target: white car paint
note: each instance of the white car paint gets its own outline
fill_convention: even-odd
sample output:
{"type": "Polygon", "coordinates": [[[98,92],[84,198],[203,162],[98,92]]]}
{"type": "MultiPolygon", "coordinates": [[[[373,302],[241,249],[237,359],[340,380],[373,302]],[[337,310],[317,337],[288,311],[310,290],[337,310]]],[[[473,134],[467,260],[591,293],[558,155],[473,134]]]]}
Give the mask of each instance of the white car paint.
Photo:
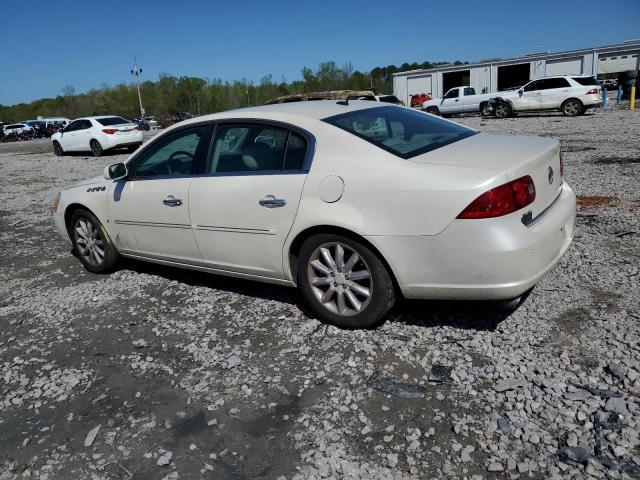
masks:
{"type": "Polygon", "coordinates": [[[488,102],[491,98],[495,97],[495,94],[476,94],[475,88],[467,86],[455,87],[447,91],[443,98],[437,98],[427,101],[422,104],[422,109],[430,112],[449,115],[465,113],[480,112],[480,107],[484,102],[488,102]]]}
{"type": "Polygon", "coordinates": [[[368,241],[385,258],[403,294],[409,298],[472,299],[506,299],[516,297],[531,288],[556,264],[572,240],[575,218],[575,195],[560,176],[559,142],[551,139],[469,132],[469,137],[406,160],[323,120],[347,112],[371,112],[375,109],[404,109],[440,122],[451,123],[404,107],[384,106],[368,101],[351,101],[345,106],[330,100],[280,104],[230,111],[187,120],[155,137],[128,159],[127,169],[135,169],[138,161],[155,150],[153,145],[196,125],[212,126],[218,122],[278,122],[306,136],[309,147],[303,169],[295,173],[273,172],[262,174],[210,174],[166,178],[109,180],[99,176],[62,190],[53,221],[60,234],[69,239],[67,223],[72,208],[81,204],[99,219],[121,255],[164,264],[293,286],[297,285],[289,256],[295,240],[310,229],[342,228],[368,241]],[[485,192],[524,175],[531,175],[536,185],[536,200],[524,209],[500,217],[473,220],[456,218],[472,201],[485,192]],[[260,201],[287,200],[281,208],[263,208],[260,201]],[[526,226],[524,220],[528,212],[535,220],[526,226]],[[167,198],[180,204],[164,205],[167,198]]]}
{"type": "Polygon", "coordinates": [[[546,110],[559,110],[564,101],[573,98],[578,99],[586,109],[602,104],[601,89],[597,81],[593,80],[595,84],[583,85],[575,79],[590,80],[594,77],[574,75],[571,76],[561,76],[547,77],[531,81],[518,90],[506,92],[492,96],[509,103],[514,112],[546,110]],[[558,86],[548,84],[550,82],[557,82],[558,86]]]}
{"type": "Polygon", "coordinates": [[[32,132],[33,128],[25,124],[19,123],[17,124],[12,124],[4,125],[3,128],[5,135],[15,134],[19,135],[25,133],[32,132]]]}
{"type": "Polygon", "coordinates": [[[133,147],[141,145],[143,140],[143,135],[136,125],[120,117],[109,115],[105,116],[84,117],[76,119],[70,123],[62,130],[53,134],[50,141],[60,143],[64,152],[85,151],[91,151],[90,144],[92,140],[98,141],[103,150],[116,148],[133,147]]]}

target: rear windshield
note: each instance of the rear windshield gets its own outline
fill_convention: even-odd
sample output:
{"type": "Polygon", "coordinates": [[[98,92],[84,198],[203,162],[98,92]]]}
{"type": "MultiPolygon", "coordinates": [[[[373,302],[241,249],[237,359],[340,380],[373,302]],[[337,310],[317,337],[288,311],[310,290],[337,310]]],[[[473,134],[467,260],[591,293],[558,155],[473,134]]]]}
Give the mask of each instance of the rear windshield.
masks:
{"type": "Polygon", "coordinates": [[[400,107],[386,106],[350,112],[326,118],[324,121],[355,135],[401,158],[407,159],[428,152],[471,136],[477,133],[471,129],[446,121],[425,113],[400,107]]]}
{"type": "Polygon", "coordinates": [[[572,77],[572,79],[582,85],[587,86],[594,85],[598,87],[599,83],[595,77],[572,77]]]}
{"type": "Polygon", "coordinates": [[[97,119],[97,122],[104,126],[110,126],[114,125],[127,124],[132,123],[127,120],[123,118],[119,117],[109,117],[105,118],[97,119]]]}

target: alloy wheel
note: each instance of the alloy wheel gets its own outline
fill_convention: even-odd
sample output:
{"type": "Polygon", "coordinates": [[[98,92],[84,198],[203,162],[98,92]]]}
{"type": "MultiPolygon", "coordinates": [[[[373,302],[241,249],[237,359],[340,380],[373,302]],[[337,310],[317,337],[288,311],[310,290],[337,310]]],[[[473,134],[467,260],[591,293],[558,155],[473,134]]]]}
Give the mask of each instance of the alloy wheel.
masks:
{"type": "Polygon", "coordinates": [[[494,110],[497,117],[503,118],[508,116],[509,112],[508,107],[505,103],[501,102],[494,107],[494,110]]]}
{"type": "Polygon", "coordinates": [[[564,111],[565,115],[573,116],[577,115],[580,110],[580,106],[577,101],[570,101],[565,104],[564,111]]]}
{"type": "Polygon", "coordinates": [[[334,242],[321,245],[315,249],[309,259],[307,270],[309,283],[316,298],[321,305],[333,313],[345,316],[355,315],[363,311],[371,301],[373,288],[373,282],[370,269],[362,257],[352,248],[342,243],[334,242]]]}
{"type": "Polygon", "coordinates": [[[105,249],[103,239],[101,238],[100,231],[89,219],[84,217],[77,220],[74,227],[74,239],[80,256],[89,264],[93,266],[98,266],[103,262],[105,254],[105,249]]]}

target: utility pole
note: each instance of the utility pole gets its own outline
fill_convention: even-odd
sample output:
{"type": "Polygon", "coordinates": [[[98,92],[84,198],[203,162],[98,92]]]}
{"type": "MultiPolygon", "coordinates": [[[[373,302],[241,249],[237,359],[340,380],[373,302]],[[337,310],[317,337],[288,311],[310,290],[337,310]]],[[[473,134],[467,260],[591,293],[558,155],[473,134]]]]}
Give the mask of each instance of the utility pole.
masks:
{"type": "Polygon", "coordinates": [[[142,69],[137,65],[137,61],[134,56],[134,65],[132,71],[131,69],[131,74],[135,76],[139,101],[141,119],[144,120],[145,111],[143,107],[141,96],[139,81],[139,75],[142,73],[142,69]]]}

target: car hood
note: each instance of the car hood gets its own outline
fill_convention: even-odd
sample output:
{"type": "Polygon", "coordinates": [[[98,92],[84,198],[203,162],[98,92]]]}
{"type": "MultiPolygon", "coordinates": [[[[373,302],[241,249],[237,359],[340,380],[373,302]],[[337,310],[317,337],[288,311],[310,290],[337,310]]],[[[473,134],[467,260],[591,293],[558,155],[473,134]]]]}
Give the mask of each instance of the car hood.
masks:
{"type": "Polygon", "coordinates": [[[106,186],[109,182],[102,176],[101,175],[87,179],[82,180],[76,183],[66,187],[65,186],[65,190],[81,187],[88,186],[94,187],[99,186],[106,186]]]}

